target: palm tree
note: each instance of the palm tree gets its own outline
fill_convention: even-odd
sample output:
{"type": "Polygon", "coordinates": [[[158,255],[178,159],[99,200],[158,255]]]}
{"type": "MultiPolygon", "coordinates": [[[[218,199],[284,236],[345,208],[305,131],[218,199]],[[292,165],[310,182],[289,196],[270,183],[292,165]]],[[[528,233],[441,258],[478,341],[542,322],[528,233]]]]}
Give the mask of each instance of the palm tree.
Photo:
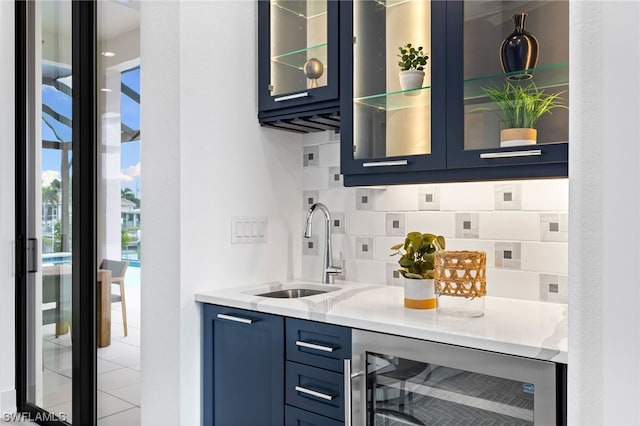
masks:
{"type": "Polygon", "coordinates": [[[54,179],[49,185],[42,188],[42,202],[45,206],[46,204],[53,205],[58,205],[60,198],[60,182],[58,179],[54,179]]]}
{"type": "Polygon", "coordinates": [[[130,188],[127,187],[121,190],[121,198],[128,200],[134,203],[138,209],[140,206],[140,201],[133,192],[130,188]]]}
{"type": "Polygon", "coordinates": [[[61,195],[60,190],[61,186],[59,180],[55,179],[48,185],[42,187],[42,201],[43,247],[44,251],[54,250],[55,242],[55,236],[46,235],[55,232],[51,226],[51,221],[59,220],[59,212],[58,207],[60,204],[60,197],[61,195]],[[49,241],[50,248],[45,247],[45,241],[49,241]]]}

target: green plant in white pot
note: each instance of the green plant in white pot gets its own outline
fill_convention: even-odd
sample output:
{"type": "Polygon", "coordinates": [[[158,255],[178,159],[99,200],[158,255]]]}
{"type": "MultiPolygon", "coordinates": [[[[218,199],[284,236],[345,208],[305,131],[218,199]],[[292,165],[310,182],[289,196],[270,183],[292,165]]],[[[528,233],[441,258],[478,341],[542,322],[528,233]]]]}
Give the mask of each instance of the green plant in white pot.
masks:
{"type": "Polygon", "coordinates": [[[405,288],[404,305],[409,308],[426,309],[431,309],[436,307],[433,277],[434,277],[434,252],[445,249],[445,237],[427,233],[411,232],[406,235],[405,242],[393,245],[390,249],[396,251],[391,256],[400,255],[398,262],[400,266],[399,273],[403,276],[405,288]]]}
{"type": "Polygon", "coordinates": [[[500,146],[505,147],[534,144],[537,140],[537,131],[535,127],[540,118],[546,114],[550,114],[554,108],[567,108],[562,102],[561,95],[565,92],[547,94],[532,82],[524,87],[506,80],[503,87],[483,87],[482,89],[491,102],[495,104],[496,108],[479,108],[473,111],[490,111],[496,113],[504,126],[500,133],[500,146]]]}
{"type": "Polygon", "coordinates": [[[407,90],[421,88],[424,80],[425,75],[424,68],[426,65],[429,57],[425,53],[422,46],[415,48],[410,42],[404,46],[400,46],[398,55],[400,71],[399,76],[402,90],[407,90]]]}

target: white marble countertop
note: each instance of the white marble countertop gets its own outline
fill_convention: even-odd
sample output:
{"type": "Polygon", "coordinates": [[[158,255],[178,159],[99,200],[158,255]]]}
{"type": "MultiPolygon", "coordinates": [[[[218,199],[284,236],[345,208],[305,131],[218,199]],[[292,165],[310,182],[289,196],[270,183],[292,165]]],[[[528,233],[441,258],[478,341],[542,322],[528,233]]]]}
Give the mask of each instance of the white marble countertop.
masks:
{"type": "Polygon", "coordinates": [[[437,314],[435,310],[419,310],[404,308],[403,303],[403,289],[398,287],[348,282],[327,285],[338,290],[322,294],[295,299],[285,299],[269,298],[255,295],[275,290],[301,287],[322,289],[325,285],[303,281],[290,281],[259,284],[247,287],[225,289],[196,293],[196,301],[346,326],[350,327],[497,352],[567,364],[567,305],[502,298],[486,297],[485,316],[474,318],[457,317],[437,314]]]}

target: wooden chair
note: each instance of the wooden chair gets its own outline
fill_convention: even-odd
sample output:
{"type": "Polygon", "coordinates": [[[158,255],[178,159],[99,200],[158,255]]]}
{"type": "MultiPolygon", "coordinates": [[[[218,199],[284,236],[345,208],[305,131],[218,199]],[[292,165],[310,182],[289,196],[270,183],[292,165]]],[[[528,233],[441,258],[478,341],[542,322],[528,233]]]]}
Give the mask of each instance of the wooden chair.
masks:
{"type": "Polygon", "coordinates": [[[42,270],[42,304],[55,303],[54,307],[42,310],[42,324],[45,325],[55,323],[56,327],[55,336],[58,337],[69,332],[71,317],[71,265],[43,265],[42,270]]]}
{"type": "Polygon", "coordinates": [[[125,286],[124,281],[125,275],[128,265],[128,261],[119,261],[104,259],[100,265],[100,269],[110,270],[112,274],[112,284],[120,287],[119,293],[112,293],[111,302],[120,302],[121,304],[124,332],[124,336],[128,335],[127,328],[126,306],[125,295],[125,286]]]}

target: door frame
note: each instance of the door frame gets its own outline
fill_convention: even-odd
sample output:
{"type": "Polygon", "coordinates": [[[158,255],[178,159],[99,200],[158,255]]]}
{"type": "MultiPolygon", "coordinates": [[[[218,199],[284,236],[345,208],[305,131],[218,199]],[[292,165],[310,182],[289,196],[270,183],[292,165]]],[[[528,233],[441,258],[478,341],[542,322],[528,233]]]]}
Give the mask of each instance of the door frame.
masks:
{"type": "MultiPolygon", "coordinates": [[[[72,73],[74,82],[72,89],[72,168],[73,213],[72,232],[73,251],[72,280],[72,329],[72,423],[77,424],[97,424],[97,354],[96,285],[81,285],[97,281],[97,267],[96,202],[97,196],[96,173],[97,169],[96,108],[96,13],[97,5],[95,1],[72,1],[72,73]]],[[[27,9],[29,1],[18,0],[15,4],[15,83],[16,185],[15,192],[16,254],[15,258],[16,282],[15,310],[16,314],[16,399],[18,412],[44,425],[58,425],[67,423],[51,417],[47,411],[27,401],[27,322],[29,314],[27,300],[27,258],[26,254],[27,226],[27,172],[28,83],[28,62],[27,49],[29,27],[27,9]]]]}

